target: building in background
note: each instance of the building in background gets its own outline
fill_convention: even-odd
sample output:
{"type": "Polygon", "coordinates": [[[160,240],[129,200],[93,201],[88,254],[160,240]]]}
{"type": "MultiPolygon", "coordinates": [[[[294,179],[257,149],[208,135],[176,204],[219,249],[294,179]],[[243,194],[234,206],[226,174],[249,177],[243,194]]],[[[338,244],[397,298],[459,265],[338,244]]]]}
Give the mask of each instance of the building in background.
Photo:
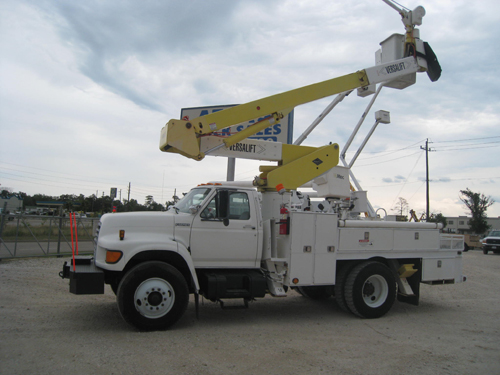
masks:
{"type": "MultiPolygon", "coordinates": [[[[447,225],[443,232],[462,234],[474,234],[470,229],[468,222],[471,218],[466,216],[460,216],[456,217],[447,217],[447,225]]],[[[500,229],[500,217],[495,218],[487,218],[486,220],[491,229],[500,229]]]]}
{"type": "Polygon", "coordinates": [[[11,213],[19,212],[22,210],[23,206],[23,198],[17,195],[17,194],[13,194],[9,196],[0,196],[0,212],[11,213]]]}

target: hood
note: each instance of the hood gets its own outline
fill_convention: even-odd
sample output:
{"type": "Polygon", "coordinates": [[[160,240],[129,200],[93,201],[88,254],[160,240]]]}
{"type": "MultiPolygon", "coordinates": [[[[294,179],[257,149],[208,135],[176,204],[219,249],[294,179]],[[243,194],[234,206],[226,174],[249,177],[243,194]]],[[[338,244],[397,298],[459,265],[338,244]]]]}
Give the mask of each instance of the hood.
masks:
{"type": "Polygon", "coordinates": [[[165,212],[151,211],[141,211],[139,212],[116,213],[103,215],[101,219],[101,225],[99,233],[99,236],[113,232],[119,233],[117,232],[120,230],[145,233],[170,233],[173,238],[175,218],[176,214],[169,211],[165,212]]]}

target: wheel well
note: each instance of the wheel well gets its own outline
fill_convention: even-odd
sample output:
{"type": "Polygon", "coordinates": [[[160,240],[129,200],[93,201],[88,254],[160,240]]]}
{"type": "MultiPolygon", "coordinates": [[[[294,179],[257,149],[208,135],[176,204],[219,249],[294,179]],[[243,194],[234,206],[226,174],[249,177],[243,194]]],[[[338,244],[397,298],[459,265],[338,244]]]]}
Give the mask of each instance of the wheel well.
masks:
{"type": "Polygon", "coordinates": [[[394,260],[402,264],[414,264],[416,268],[420,270],[421,266],[421,258],[403,258],[389,259],[382,257],[373,257],[368,259],[352,260],[346,260],[338,261],[337,266],[337,274],[339,270],[345,267],[353,267],[361,263],[369,261],[375,261],[381,263],[385,265],[395,272],[397,271],[392,266],[390,261],[394,260]]]}
{"type": "Polygon", "coordinates": [[[183,257],[179,254],[171,251],[159,250],[149,250],[136,254],[127,264],[123,271],[123,275],[129,270],[137,265],[146,261],[161,261],[169,264],[179,270],[185,279],[190,290],[190,293],[194,291],[193,279],[189,268],[186,262],[183,257]]]}

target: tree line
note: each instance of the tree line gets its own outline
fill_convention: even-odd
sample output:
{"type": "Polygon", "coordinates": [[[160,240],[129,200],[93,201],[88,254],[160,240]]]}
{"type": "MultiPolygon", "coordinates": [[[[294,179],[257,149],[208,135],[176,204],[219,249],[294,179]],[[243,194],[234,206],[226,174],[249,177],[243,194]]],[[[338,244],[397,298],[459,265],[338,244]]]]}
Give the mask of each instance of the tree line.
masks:
{"type": "MultiPolygon", "coordinates": [[[[90,196],[67,194],[57,197],[40,194],[36,194],[31,196],[23,192],[12,193],[7,190],[1,190],[0,196],[5,197],[17,196],[23,200],[23,209],[37,206],[37,201],[53,201],[64,202],[63,209],[70,211],[90,212],[101,214],[109,212],[150,211],[164,211],[171,205],[175,205],[174,201],[168,201],[163,204],[156,202],[152,195],[145,196],[145,204],[140,204],[137,200],[133,199],[122,201],[110,198],[112,196],[104,196],[98,197],[94,194],[90,196]]],[[[460,190],[460,199],[470,213],[471,217],[468,223],[472,232],[479,234],[487,232],[490,228],[486,221],[488,208],[496,202],[490,197],[480,193],[474,192],[467,188],[464,190],[460,190]]],[[[407,216],[403,213],[408,210],[409,205],[405,198],[399,197],[396,205],[391,210],[402,216],[407,216]]],[[[445,228],[447,224],[447,218],[441,213],[434,213],[428,218],[421,218],[428,222],[435,222],[442,223],[445,228]]],[[[411,211],[410,222],[413,218],[417,221],[415,213],[411,211]]]]}
{"type": "MultiPolygon", "coordinates": [[[[464,190],[460,190],[460,195],[459,197],[461,201],[467,209],[471,216],[468,222],[471,231],[476,234],[483,234],[492,228],[487,222],[487,209],[495,203],[494,199],[481,193],[471,191],[468,187],[464,190]]],[[[409,204],[406,199],[399,197],[397,202],[391,211],[395,212],[401,216],[406,217],[405,212],[409,209],[409,204]]],[[[427,219],[423,213],[420,219],[429,222],[433,222],[442,223],[444,228],[447,226],[447,218],[441,213],[433,213],[427,219]]],[[[416,214],[413,210],[410,210],[410,221],[413,219],[419,221],[416,214]]]]}
{"type": "Polygon", "coordinates": [[[163,204],[156,202],[151,194],[146,196],[144,204],[139,203],[137,200],[133,199],[122,201],[104,195],[99,197],[94,194],[89,196],[70,194],[66,194],[59,196],[51,196],[43,194],[35,194],[31,196],[23,192],[13,193],[6,190],[1,190],[0,196],[7,198],[8,197],[16,196],[22,199],[23,203],[23,211],[32,208],[37,207],[37,202],[64,202],[62,208],[67,211],[90,212],[100,214],[116,211],[117,212],[142,211],[163,211],[175,202],[169,200],[163,204]]]}

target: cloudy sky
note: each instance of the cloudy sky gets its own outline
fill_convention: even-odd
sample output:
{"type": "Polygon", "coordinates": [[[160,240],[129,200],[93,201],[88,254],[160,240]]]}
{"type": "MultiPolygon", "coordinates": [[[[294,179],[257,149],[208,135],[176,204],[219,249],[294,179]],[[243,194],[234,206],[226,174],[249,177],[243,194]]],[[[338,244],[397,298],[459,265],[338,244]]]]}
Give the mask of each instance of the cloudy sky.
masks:
{"type": "MultiPolygon", "coordinates": [[[[210,157],[198,162],[158,150],[160,130],[170,118],[179,118],[182,107],[243,103],[373,66],[379,43],[393,33],[404,33],[399,14],[380,0],[340,1],[258,0],[110,1],[2,0],[0,6],[0,188],[57,196],[62,194],[107,195],[113,186],[126,198],[130,182],[130,196],[142,203],[148,194],[161,203],[201,182],[226,179],[226,158],[210,157]]],[[[440,80],[432,84],[424,73],[418,75],[416,84],[404,90],[383,89],[346,158],[350,159],[374,122],[374,112],[383,109],[391,112],[391,124],[380,125],[352,169],[374,206],[391,209],[401,196],[418,212],[425,211],[425,140],[429,139],[429,158],[431,210],[451,217],[466,214],[458,193],[465,188],[488,195],[497,201],[488,211],[489,216],[500,216],[500,85],[497,40],[500,30],[500,2],[492,1],[407,0],[402,4],[412,9],[421,4],[427,13],[420,28],[421,38],[431,44],[444,70],[440,80]]],[[[347,97],[303,143],[319,147],[331,141],[343,147],[371,97],[359,98],[354,93],[347,97]]],[[[302,133],[333,98],[329,98],[295,108],[294,139],[302,133]]],[[[251,180],[257,173],[257,162],[236,160],[236,180],[251,180]]]]}

